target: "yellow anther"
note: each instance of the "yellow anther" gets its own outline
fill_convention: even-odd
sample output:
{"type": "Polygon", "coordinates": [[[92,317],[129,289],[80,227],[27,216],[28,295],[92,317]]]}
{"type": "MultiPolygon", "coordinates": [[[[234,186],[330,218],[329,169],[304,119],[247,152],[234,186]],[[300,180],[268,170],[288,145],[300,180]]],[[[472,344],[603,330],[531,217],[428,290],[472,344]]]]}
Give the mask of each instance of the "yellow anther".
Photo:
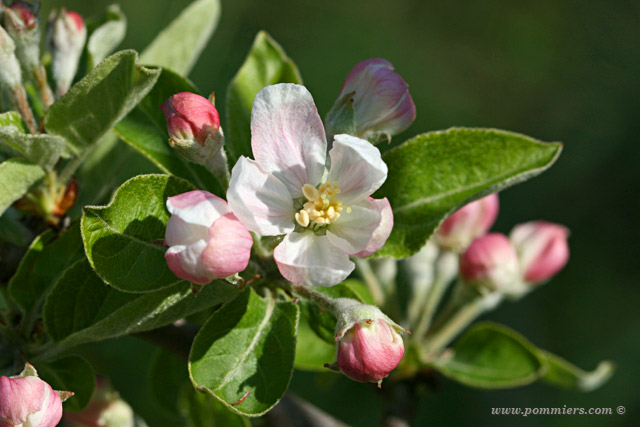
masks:
{"type": "Polygon", "coordinates": [[[336,194],[340,193],[337,181],[322,184],[317,189],[313,186],[309,184],[305,184],[302,188],[302,192],[307,201],[303,204],[303,208],[299,212],[295,214],[295,219],[298,224],[303,227],[317,227],[330,224],[339,218],[342,211],[346,209],[347,213],[351,212],[351,208],[342,205],[342,201],[334,198],[336,194]]]}
{"type": "Polygon", "coordinates": [[[310,219],[308,212],[306,210],[302,210],[295,214],[295,218],[298,223],[299,224],[303,227],[307,227],[309,225],[310,219]]]}

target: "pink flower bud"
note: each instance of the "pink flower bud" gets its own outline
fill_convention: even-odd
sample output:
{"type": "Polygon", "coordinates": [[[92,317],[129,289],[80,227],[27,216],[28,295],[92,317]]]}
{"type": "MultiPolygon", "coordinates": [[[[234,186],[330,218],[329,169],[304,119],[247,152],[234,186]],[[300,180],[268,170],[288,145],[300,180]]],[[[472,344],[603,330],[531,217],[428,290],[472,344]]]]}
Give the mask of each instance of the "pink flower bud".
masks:
{"type": "Polygon", "coordinates": [[[408,89],[408,85],[399,74],[395,73],[392,63],[384,59],[376,58],[363,61],[356,65],[348,75],[344,82],[337,101],[327,117],[327,125],[330,130],[328,134],[342,133],[341,129],[336,129],[341,118],[336,113],[344,108],[344,102],[352,103],[355,125],[355,135],[378,143],[384,136],[388,140],[393,136],[407,129],[413,122],[416,116],[416,108],[408,89]]]}
{"type": "Polygon", "coordinates": [[[494,223],[497,217],[499,209],[499,200],[497,194],[494,193],[466,205],[451,215],[443,222],[435,233],[436,241],[443,248],[460,252],[467,248],[475,238],[486,233],[494,223]]]}
{"type": "Polygon", "coordinates": [[[218,112],[213,104],[204,97],[188,92],[181,92],[170,97],[161,107],[165,115],[170,139],[169,144],[180,152],[187,160],[204,165],[208,165],[221,149],[224,139],[220,125],[220,120],[218,112]]]}
{"type": "MultiPolygon", "coordinates": [[[[33,29],[37,27],[38,22],[34,12],[35,7],[32,5],[24,1],[14,1],[9,7],[10,11],[15,12],[6,18],[5,17],[5,22],[15,20],[12,18],[18,18],[20,24],[22,28],[27,29],[33,29]]],[[[4,13],[10,13],[9,11],[4,13]]]]}
{"type": "Polygon", "coordinates": [[[388,376],[391,371],[397,367],[404,355],[404,347],[402,338],[396,331],[393,325],[389,325],[382,317],[374,320],[364,320],[358,322],[344,334],[338,345],[337,360],[338,367],[347,377],[360,382],[374,382],[379,383],[388,376]]]}
{"type": "Polygon", "coordinates": [[[59,393],[53,390],[50,385],[38,378],[35,369],[28,364],[20,376],[10,377],[0,377],[0,427],[21,426],[56,427],[62,416],[62,399],[59,393]]]}
{"type": "Polygon", "coordinates": [[[58,96],[61,96],[68,91],[75,76],[80,58],[87,36],[87,29],[81,16],[77,12],[67,11],[63,7],[61,10],[53,12],[49,19],[47,34],[47,44],[52,56],[52,70],[54,79],[57,85],[56,91],[58,96]]]}
{"type": "Polygon", "coordinates": [[[167,208],[172,215],[167,225],[165,240],[165,244],[170,246],[165,255],[169,267],[176,276],[197,284],[206,284],[215,279],[224,278],[244,270],[247,267],[253,242],[249,232],[230,210],[226,201],[208,192],[197,190],[170,197],[167,201],[167,208]]]}
{"type": "Polygon", "coordinates": [[[466,283],[495,291],[510,293],[519,289],[519,268],[518,257],[515,249],[507,237],[499,233],[490,233],[476,238],[460,257],[460,275],[466,283]]]}
{"type": "Polygon", "coordinates": [[[548,280],[563,268],[568,261],[569,256],[568,237],[568,229],[561,225],[540,221],[533,221],[516,226],[510,234],[510,238],[517,251],[520,261],[524,282],[535,284],[548,280]]]}

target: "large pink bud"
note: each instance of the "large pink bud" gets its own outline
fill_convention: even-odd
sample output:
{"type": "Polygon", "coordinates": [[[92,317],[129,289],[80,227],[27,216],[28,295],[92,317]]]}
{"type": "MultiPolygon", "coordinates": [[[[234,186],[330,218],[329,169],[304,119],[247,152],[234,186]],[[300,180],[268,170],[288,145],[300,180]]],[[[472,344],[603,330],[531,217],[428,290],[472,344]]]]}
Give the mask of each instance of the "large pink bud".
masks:
{"type": "Polygon", "coordinates": [[[460,275],[466,283],[494,291],[508,293],[515,292],[519,287],[519,268],[518,257],[515,249],[507,237],[499,233],[490,233],[476,238],[460,257],[460,275]]]}
{"type": "Polygon", "coordinates": [[[395,73],[393,65],[387,59],[375,58],[360,62],[351,71],[346,78],[336,102],[327,116],[327,125],[330,136],[339,133],[351,133],[342,127],[345,108],[349,109],[353,108],[353,117],[356,136],[369,140],[375,143],[404,131],[412,124],[416,116],[416,108],[408,89],[408,85],[399,74],[395,73]]]}
{"type": "Polygon", "coordinates": [[[169,267],[176,276],[200,284],[206,284],[214,279],[223,278],[242,271],[247,267],[253,242],[249,232],[230,210],[226,201],[206,191],[195,190],[168,198],[166,205],[172,215],[168,222],[165,237],[165,244],[171,246],[164,255],[169,267]]]}
{"type": "Polygon", "coordinates": [[[337,355],[337,366],[347,377],[360,382],[374,382],[379,383],[388,376],[391,371],[397,367],[404,355],[404,347],[402,338],[396,331],[393,326],[388,324],[383,318],[378,318],[359,321],[348,330],[340,340],[337,355]]]}
{"type": "Polygon", "coordinates": [[[436,241],[441,247],[458,252],[464,251],[471,243],[475,238],[486,233],[493,225],[497,217],[499,209],[499,201],[497,193],[493,193],[485,197],[470,203],[461,208],[446,219],[440,226],[435,234],[436,241]]]}
{"type": "Polygon", "coordinates": [[[214,105],[207,99],[199,95],[187,92],[181,92],[170,97],[161,107],[164,112],[170,137],[169,144],[188,160],[197,163],[205,165],[209,164],[218,153],[224,143],[224,139],[220,125],[220,120],[218,112],[214,105]]]}
{"type": "MultiPolygon", "coordinates": [[[[62,399],[59,393],[53,390],[50,385],[38,378],[35,368],[28,364],[19,376],[12,377],[0,376],[0,427],[21,426],[56,427],[62,416],[62,399]]],[[[74,393],[62,392],[65,398],[74,393]]]]}
{"type": "Polygon", "coordinates": [[[568,233],[568,228],[557,224],[541,221],[534,221],[518,225],[511,231],[510,238],[517,251],[520,261],[524,282],[535,284],[548,280],[563,268],[569,260],[568,233]]]}

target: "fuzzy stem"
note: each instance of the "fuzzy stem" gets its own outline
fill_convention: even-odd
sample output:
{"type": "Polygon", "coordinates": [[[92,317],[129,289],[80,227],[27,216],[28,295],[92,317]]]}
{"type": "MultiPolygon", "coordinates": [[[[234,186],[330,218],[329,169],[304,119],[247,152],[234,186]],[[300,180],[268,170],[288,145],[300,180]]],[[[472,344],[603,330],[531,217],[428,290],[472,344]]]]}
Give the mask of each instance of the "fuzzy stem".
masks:
{"type": "Polygon", "coordinates": [[[373,298],[376,305],[381,306],[385,303],[385,295],[384,290],[382,285],[374,273],[369,262],[365,259],[354,259],[357,268],[366,284],[373,298]]]}
{"type": "Polygon", "coordinates": [[[46,71],[42,65],[38,65],[32,68],[33,77],[40,91],[42,100],[46,107],[48,107],[55,101],[54,96],[52,91],[48,83],[47,78],[46,71]]]}
{"type": "Polygon", "coordinates": [[[31,134],[37,134],[38,132],[34,116],[31,109],[27,99],[26,93],[22,85],[14,86],[11,91],[15,105],[21,115],[26,123],[29,130],[31,134]]]}
{"type": "Polygon", "coordinates": [[[217,178],[225,192],[227,191],[229,185],[230,175],[228,164],[227,156],[224,147],[221,147],[219,152],[213,158],[210,163],[206,165],[207,169],[217,178]]]}
{"type": "Polygon", "coordinates": [[[286,281],[283,286],[285,290],[287,290],[299,296],[306,298],[323,309],[335,315],[338,313],[338,306],[335,299],[327,296],[313,289],[309,286],[292,284],[286,281]]]}

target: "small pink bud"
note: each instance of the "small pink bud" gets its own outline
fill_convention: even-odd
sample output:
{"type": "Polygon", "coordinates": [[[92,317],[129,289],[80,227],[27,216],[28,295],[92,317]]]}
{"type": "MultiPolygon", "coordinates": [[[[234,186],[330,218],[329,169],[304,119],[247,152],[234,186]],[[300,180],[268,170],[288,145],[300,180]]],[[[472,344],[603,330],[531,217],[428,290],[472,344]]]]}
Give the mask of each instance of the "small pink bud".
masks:
{"type": "Polygon", "coordinates": [[[165,115],[170,139],[169,144],[191,162],[207,165],[218,154],[224,142],[224,138],[220,126],[220,120],[218,112],[214,105],[204,97],[188,92],[183,92],[171,96],[161,107],[165,115]]]}
{"type": "Polygon", "coordinates": [[[560,225],[542,221],[534,221],[518,225],[511,231],[510,238],[518,253],[523,274],[524,282],[535,284],[548,280],[563,268],[569,260],[568,229],[560,225]]]}
{"type": "Polygon", "coordinates": [[[443,222],[435,233],[436,241],[441,247],[458,252],[464,251],[471,243],[475,238],[486,233],[493,225],[497,217],[499,209],[499,201],[497,193],[493,193],[485,197],[470,203],[466,205],[451,215],[443,222]]]}
{"type": "Polygon", "coordinates": [[[352,103],[355,125],[355,135],[369,140],[375,143],[404,131],[412,124],[416,116],[416,108],[408,89],[408,85],[399,74],[395,73],[393,65],[385,59],[376,58],[363,61],[356,65],[346,77],[337,100],[327,117],[329,134],[342,133],[340,129],[340,114],[335,114],[344,108],[344,103],[352,103]]]}
{"type": "Polygon", "coordinates": [[[87,36],[87,30],[82,17],[77,13],[63,9],[53,12],[49,19],[47,34],[47,44],[52,56],[52,70],[54,79],[57,85],[56,91],[58,96],[64,95],[68,90],[72,83],[75,76],[80,58],[87,36]]]}
{"type": "Polygon", "coordinates": [[[247,267],[253,242],[250,234],[230,210],[226,201],[206,191],[196,190],[167,198],[167,208],[172,215],[167,225],[165,240],[166,245],[171,246],[164,255],[169,267],[176,276],[198,284],[206,284],[215,279],[224,278],[244,270],[247,267]]]}
{"type": "Polygon", "coordinates": [[[34,12],[35,7],[29,3],[24,1],[14,1],[8,8],[15,12],[15,16],[19,19],[22,26],[27,29],[33,29],[37,26],[38,22],[34,12]]]}
{"type": "Polygon", "coordinates": [[[379,383],[388,376],[391,371],[397,367],[404,355],[404,347],[402,338],[396,331],[393,325],[388,324],[382,317],[374,320],[363,320],[358,322],[344,334],[338,345],[337,360],[338,367],[347,377],[360,382],[374,382],[379,383]]]}
{"type": "Polygon", "coordinates": [[[50,385],[38,378],[35,369],[28,363],[21,375],[13,377],[0,377],[0,427],[22,426],[55,427],[62,417],[62,399],[59,393],[53,390],[50,385]]]}
{"type": "Polygon", "coordinates": [[[490,233],[476,238],[460,257],[460,275],[466,283],[495,291],[508,293],[519,288],[519,268],[518,257],[515,249],[507,237],[499,233],[490,233]]]}

